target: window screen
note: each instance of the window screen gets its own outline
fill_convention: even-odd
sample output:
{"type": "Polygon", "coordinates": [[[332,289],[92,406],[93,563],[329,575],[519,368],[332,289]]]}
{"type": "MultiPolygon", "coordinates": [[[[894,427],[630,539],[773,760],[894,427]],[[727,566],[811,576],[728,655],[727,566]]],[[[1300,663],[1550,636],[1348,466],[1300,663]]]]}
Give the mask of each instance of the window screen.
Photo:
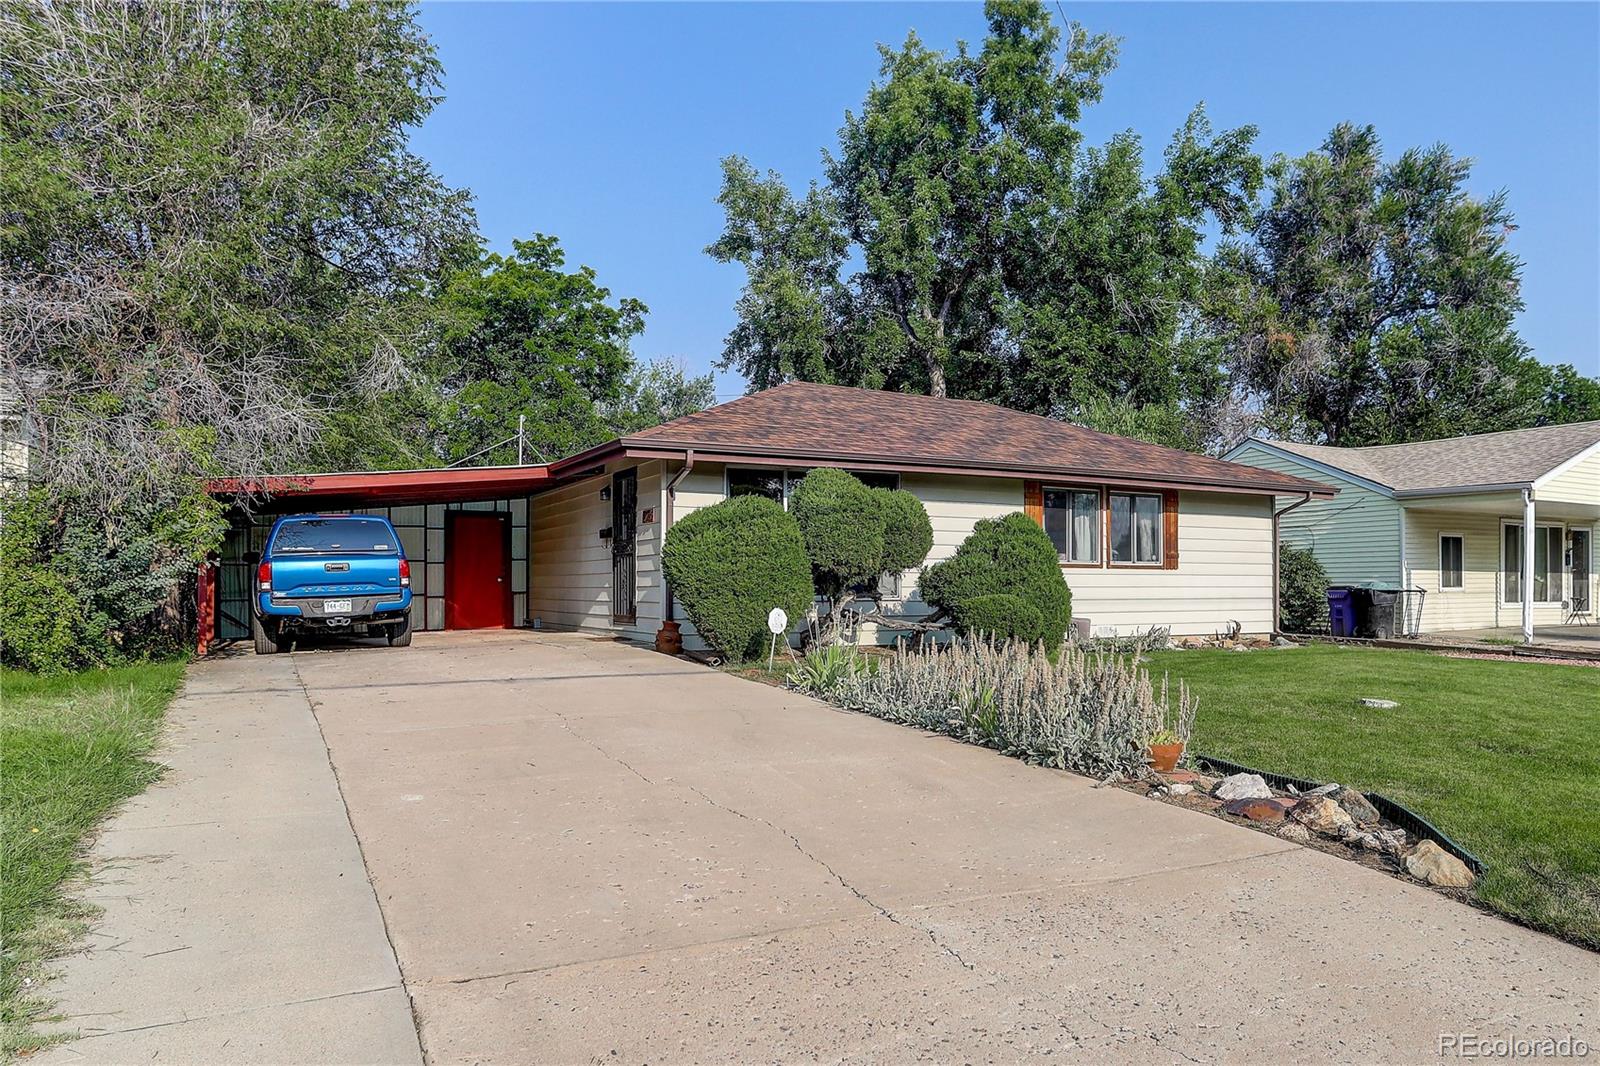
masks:
{"type": "Polygon", "coordinates": [[[1461,589],[1464,581],[1463,568],[1464,542],[1462,537],[1457,535],[1444,535],[1440,537],[1439,583],[1440,589],[1461,589]]]}
{"type": "Polygon", "coordinates": [[[1159,564],[1162,559],[1162,501],[1159,495],[1144,494],[1112,493],[1110,497],[1111,527],[1111,562],[1130,564],[1159,564]]]}
{"type": "Polygon", "coordinates": [[[1100,498],[1097,490],[1045,489],[1043,497],[1045,528],[1061,557],[1071,563],[1097,563],[1100,558],[1100,498]]]}

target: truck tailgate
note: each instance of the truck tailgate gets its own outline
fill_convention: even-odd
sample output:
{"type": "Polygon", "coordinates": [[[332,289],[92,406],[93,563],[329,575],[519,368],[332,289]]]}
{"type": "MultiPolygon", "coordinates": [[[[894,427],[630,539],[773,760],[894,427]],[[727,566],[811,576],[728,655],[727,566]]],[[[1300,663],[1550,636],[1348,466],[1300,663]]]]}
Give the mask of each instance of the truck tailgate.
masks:
{"type": "Polygon", "coordinates": [[[388,592],[399,593],[401,588],[398,556],[353,553],[346,555],[318,554],[299,559],[291,555],[275,555],[272,560],[271,584],[273,592],[294,598],[380,594],[388,592]]]}

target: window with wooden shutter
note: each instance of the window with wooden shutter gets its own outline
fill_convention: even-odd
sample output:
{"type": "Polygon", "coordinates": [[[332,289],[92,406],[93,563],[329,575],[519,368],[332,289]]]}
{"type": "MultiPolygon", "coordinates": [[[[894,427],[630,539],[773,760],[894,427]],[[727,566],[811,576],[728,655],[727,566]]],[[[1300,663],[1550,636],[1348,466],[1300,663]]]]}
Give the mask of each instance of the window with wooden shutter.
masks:
{"type": "Polygon", "coordinates": [[[1175,490],[1166,490],[1162,495],[1163,527],[1163,553],[1162,568],[1172,570],[1178,568],[1178,494],[1175,490]]]}
{"type": "Polygon", "coordinates": [[[1024,509],[1026,515],[1043,527],[1044,523],[1044,513],[1043,490],[1042,482],[1036,481],[1023,481],[1024,509]]]}

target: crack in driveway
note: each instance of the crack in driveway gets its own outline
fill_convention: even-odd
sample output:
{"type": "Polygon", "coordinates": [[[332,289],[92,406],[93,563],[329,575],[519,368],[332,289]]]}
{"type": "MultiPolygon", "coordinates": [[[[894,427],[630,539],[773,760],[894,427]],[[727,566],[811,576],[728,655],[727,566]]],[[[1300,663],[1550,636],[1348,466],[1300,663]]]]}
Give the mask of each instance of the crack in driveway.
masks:
{"type": "Polygon", "coordinates": [[[652,787],[676,787],[693,793],[709,805],[744,820],[760,824],[783,835],[802,856],[824,870],[840,885],[879,915],[897,926],[917,930],[925,934],[934,945],[968,971],[974,971],[975,967],[954,948],[944,942],[928,927],[904,920],[873,899],[838,872],[833,866],[810,850],[789,830],[763,817],[752,815],[717,801],[697,786],[669,779],[670,786],[654,780],[574,727],[566,715],[552,707],[552,711],[565,731],[652,787]]]}
{"type": "Polygon", "coordinates": [[[795,835],[787,829],[759,816],[753,816],[715,800],[699,788],[685,783],[681,787],[693,792],[710,805],[745,820],[762,824],[785,836],[800,854],[826,871],[844,888],[881,916],[897,926],[919,930],[926,935],[933,944],[969,971],[975,971],[975,966],[969,962],[955,949],[939,939],[932,929],[917,923],[905,921],[874,900],[845,878],[830,864],[807,849],[795,835]]]}

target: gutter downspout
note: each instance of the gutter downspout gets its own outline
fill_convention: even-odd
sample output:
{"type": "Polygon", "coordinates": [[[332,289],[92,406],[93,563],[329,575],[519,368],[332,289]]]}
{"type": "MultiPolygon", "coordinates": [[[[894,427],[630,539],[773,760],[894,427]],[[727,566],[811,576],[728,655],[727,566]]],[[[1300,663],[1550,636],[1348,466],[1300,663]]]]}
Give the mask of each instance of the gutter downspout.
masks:
{"type": "MultiPolygon", "coordinates": [[[[695,464],[695,454],[693,449],[686,449],[684,465],[671,477],[666,486],[666,499],[662,532],[662,547],[664,548],[666,535],[673,522],[674,514],[674,504],[677,488],[693,469],[695,464]]],[[[662,577],[664,601],[663,608],[663,621],[674,621],[674,603],[672,593],[663,571],[662,577]]]]}
{"type": "Polygon", "coordinates": [[[1281,634],[1281,618],[1279,586],[1280,578],[1279,570],[1280,520],[1283,516],[1312,501],[1311,492],[1306,492],[1301,499],[1279,511],[1274,511],[1271,525],[1272,543],[1272,630],[1275,635],[1281,634]]]}
{"type": "Polygon", "coordinates": [[[1535,508],[1533,491],[1531,487],[1523,489],[1523,545],[1522,575],[1520,583],[1523,642],[1530,645],[1534,642],[1533,597],[1533,576],[1535,557],[1534,543],[1535,529],[1535,508]]]}

